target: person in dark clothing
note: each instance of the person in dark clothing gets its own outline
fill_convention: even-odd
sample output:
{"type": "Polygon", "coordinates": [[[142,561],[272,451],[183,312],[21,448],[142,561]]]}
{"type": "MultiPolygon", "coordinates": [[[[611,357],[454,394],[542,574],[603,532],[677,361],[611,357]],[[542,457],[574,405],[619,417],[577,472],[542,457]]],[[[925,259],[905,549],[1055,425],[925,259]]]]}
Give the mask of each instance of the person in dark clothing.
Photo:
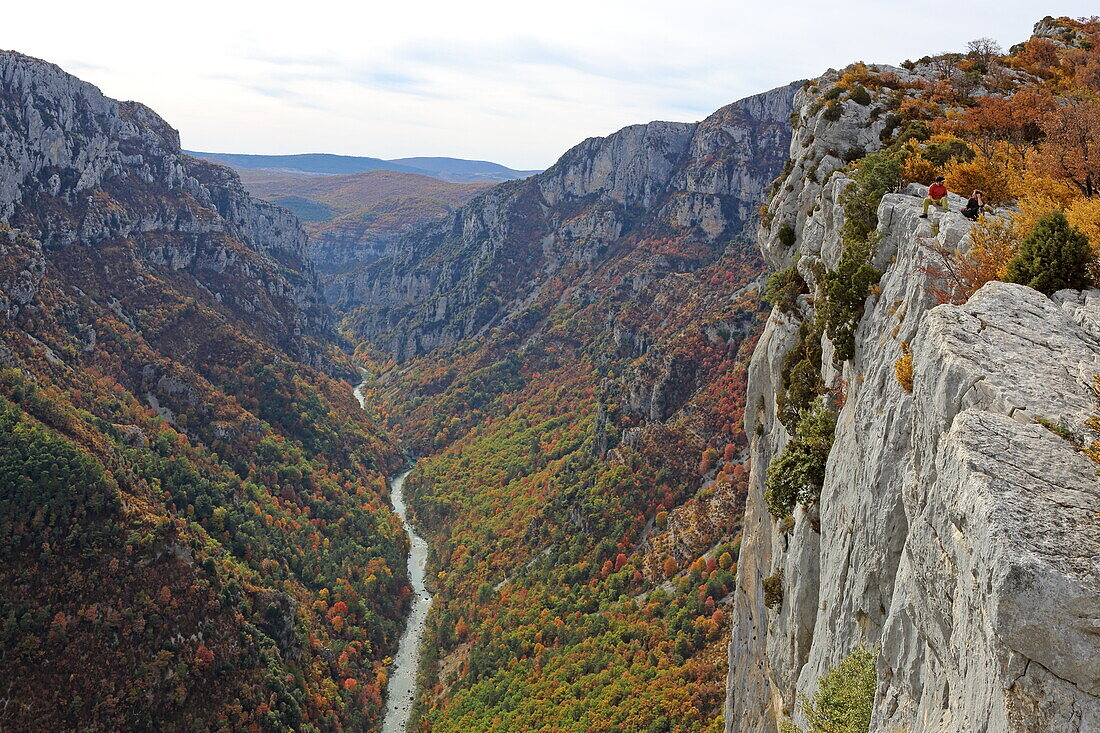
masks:
{"type": "Polygon", "coordinates": [[[979,190],[974,190],[966,205],[961,212],[965,217],[971,220],[976,220],[983,213],[986,206],[983,196],[983,192],[979,190]]]}

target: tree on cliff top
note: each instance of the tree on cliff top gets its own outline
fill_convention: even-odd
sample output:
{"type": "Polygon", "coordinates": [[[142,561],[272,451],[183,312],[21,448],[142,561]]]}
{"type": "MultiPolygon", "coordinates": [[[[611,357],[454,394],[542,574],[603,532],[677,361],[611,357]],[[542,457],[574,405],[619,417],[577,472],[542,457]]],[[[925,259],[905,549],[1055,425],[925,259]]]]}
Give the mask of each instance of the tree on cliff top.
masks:
{"type": "Polygon", "coordinates": [[[1087,237],[1069,224],[1063,211],[1057,210],[1040,219],[1031,232],[1022,242],[1019,253],[1008,265],[1005,275],[1005,281],[1029,286],[1048,295],[1065,288],[1083,289],[1090,285],[1087,268],[1096,259],[1087,237]]]}
{"type": "Polygon", "coordinates": [[[1073,101],[1066,104],[1056,106],[1042,117],[1040,123],[1047,139],[1041,150],[1047,170],[1053,175],[1064,179],[1077,186],[1083,195],[1090,198],[1100,193],[1100,104],[1087,101],[1073,101]]]}

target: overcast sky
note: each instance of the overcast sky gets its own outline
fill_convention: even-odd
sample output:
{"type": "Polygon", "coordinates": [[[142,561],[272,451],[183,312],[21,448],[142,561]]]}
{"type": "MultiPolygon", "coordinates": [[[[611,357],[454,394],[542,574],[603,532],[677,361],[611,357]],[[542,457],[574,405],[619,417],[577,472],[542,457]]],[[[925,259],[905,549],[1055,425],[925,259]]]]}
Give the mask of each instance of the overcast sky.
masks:
{"type": "Polygon", "coordinates": [[[345,2],[314,0],[292,2],[184,1],[6,2],[0,23],[0,48],[13,49],[52,61],[117,98],[144,101],[180,130],[185,148],[217,152],[268,153],[329,152],[387,158],[438,155],[491,160],[517,168],[544,168],[579,140],[654,119],[693,121],[736,99],[858,60],[895,63],[938,51],[963,50],[968,39],[990,35],[1006,46],[1026,39],[1041,14],[1079,16],[1099,11],[1096,0],[1063,0],[1047,5],[1022,0],[954,2],[675,0],[556,0],[540,3],[512,0],[345,2]]]}

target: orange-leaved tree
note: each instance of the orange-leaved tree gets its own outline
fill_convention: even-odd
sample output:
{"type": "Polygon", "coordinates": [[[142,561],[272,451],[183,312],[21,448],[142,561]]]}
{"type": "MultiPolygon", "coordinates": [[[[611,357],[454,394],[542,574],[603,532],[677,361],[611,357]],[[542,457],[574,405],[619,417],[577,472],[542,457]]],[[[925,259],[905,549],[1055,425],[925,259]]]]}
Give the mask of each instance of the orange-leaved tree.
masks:
{"type": "Polygon", "coordinates": [[[1075,100],[1054,107],[1040,118],[1040,126],[1047,137],[1041,147],[1042,158],[1045,168],[1050,174],[1068,181],[1077,187],[1085,197],[1092,197],[1100,193],[1100,104],[1092,101],[1075,100]]]}
{"type": "Polygon", "coordinates": [[[924,268],[930,277],[929,292],[938,302],[960,304],[965,302],[987,282],[1003,278],[1008,265],[1018,253],[1019,241],[1012,222],[1001,218],[983,218],[970,229],[970,249],[963,251],[932,247],[930,252],[932,263],[924,268]]]}

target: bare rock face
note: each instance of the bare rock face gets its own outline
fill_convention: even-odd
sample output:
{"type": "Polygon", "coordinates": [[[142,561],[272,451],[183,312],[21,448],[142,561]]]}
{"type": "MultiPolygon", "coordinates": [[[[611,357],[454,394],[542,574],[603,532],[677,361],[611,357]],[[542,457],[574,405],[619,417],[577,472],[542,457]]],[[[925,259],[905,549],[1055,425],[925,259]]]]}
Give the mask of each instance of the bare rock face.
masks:
{"type": "MultiPolygon", "coordinates": [[[[1047,419],[1079,433],[1095,402],[1086,385],[1100,370],[1100,331],[1077,323],[1070,312],[1033,289],[991,282],[962,307],[945,306],[929,312],[915,342],[913,483],[901,491],[910,530],[901,552],[894,599],[882,633],[883,667],[899,671],[897,681],[885,689],[875,718],[882,730],[914,720],[928,720],[926,729],[1025,730],[1092,730],[1100,727],[1100,535],[1100,485],[1093,462],[1035,419],[1047,419]],[[942,688],[926,682],[944,680],[942,688]]],[[[1100,317],[1100,291],[1084,293],[1090,318],[1100,317]]]]}
{"type": "Polygon", "coordinates": [[[395,246],[400,238],[400,231],[365,231],[362,224],[354,221],[344,222],[338,220],[331,223],[320,233],[314,236],[310,250],[310,256],[319,272],[327,274],[341,274],[364,264],[368,264],[387,255],[394,254],[395,246]]]}
{"type": "MultiPolygon", "coordinates": [[[[793,523],[776,523],[763,502],[765,469],[790,438],[775,416],[783,357],[797,341],[799,321],[815,317],[811,300],[803,295],[798,314],[773,313],[750,366],[747,420],[752,462],[730,648],[726,726],[729,731],[775,731],[786,719],[805,726],[799,700],[813,693],[823,675],[860,644],[878,649],[878,682],[871,731],[1100,731],[1100,484],[1094,464],[1039,419],[1086,436],[1085,421],[1097,405],[1089,383],[1100,370],[1100,291],[1064,291],[1052,299],[1022,286],[990,282],[964,305],[938,305],[929,293],[932,247],[968,247],[971,224],[958,213],[962,199],[952,198],[952,211],[918,219],[924,188],[915,186],[884,196],[878,209],[880,239],[872,261],[884,274],[858,325],[854,360],[836,365],[826,336],[820,374],[829,386],[846,392],[819,502],[810,511],[797,507],[793,523]],[[906,342],[912,347],[914,376],[911,394],[895,378],[895,364],[906,342]],[[782,570],[783,601],[776,610],[764,606],[762,580],[782,570]]],[[[844,214],[837,199],[848,181],[819,146],[843,140],[874,146],[862,109],[851,108],[833,123],[811,113],[807,96],[791,148],[794,162],[771,206],[772,223],[761,227],[761,249],[776,268],[795,262],[811,286],[821,266],[836,266],[844,214]],[[786,222],[798,233],[793,248],[780,243],[776,232],[786,222]]]]}
{"type": "MultiPolygon", "coordinates": [[[[566,153],[551,169],[526,180],[502,184],[474,199],[444,223],[414,231],[393,247],[394,253],[376,261],[344,281],[330,296],[357,310],[353,318],[360,335],[400,361],[480,333],[520,314],[546,281],[567,271],[594,266],[634,234],[666,230],[717,249],[740,234],[745,223],[754,219],[760,198],[782,163],[789,143],[791,102],[798,85],[790,85],[731,104],[697,124],[658,122],[628,127],[608,137],[587,139],[566,153]]],[[[646,274],[640,270],[631,287],[644,287],[646,274]]],[[[653,268],[671,268],[673,263],[653,262],[653,268]]]]}
{"type": "Polygon", "coordinates": [[[115,101],[54,65],[14,52],[1,52],[0,57],[0,222],[33,236],[47,253],[77,246],[95,247],[126,242],[135,244],[142,260],[150,266],[188,272],[223,303],[249,314],[259,328],[282,345],[311,360],[302,336],[329,334],[331,317],[320,296],[313,268],[306,255],[307,239],[296,218],[283,208],[250,198],[231,170],[182,154],[177,132],[151,110],[137,103],[115,101]]]}

